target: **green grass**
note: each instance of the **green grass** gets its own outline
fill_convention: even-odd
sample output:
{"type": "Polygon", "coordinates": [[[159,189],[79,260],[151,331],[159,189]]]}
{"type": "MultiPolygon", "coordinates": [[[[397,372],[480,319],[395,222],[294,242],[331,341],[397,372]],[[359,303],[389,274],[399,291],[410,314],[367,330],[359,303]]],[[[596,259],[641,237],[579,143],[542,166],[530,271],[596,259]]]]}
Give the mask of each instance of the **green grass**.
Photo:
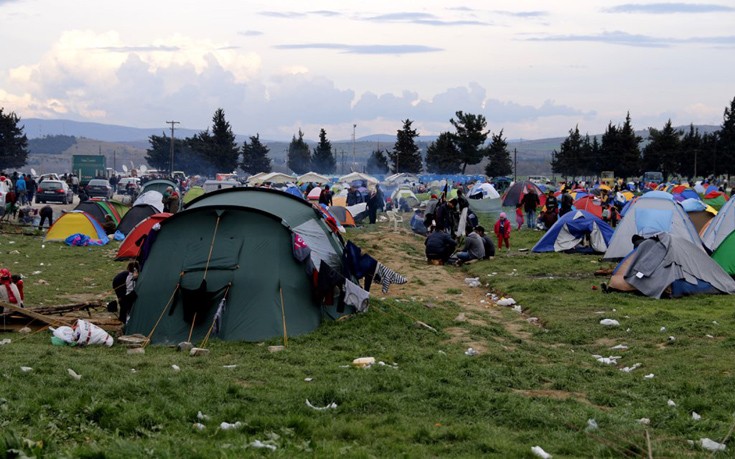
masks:
{"type": "MultiPolygon", "coordinates": [[[[728,296],[695,297],[676,300],[654,300],[630,294],[604,294],[591,288],[606,279],[592,276],[595,269],[611,266],[594,256],[517,252],[519,248],[531,248],[541,233],[525,230],[511,234],[512,253],[462,267],[445,267],[459,277],[479,277],[493,291],[513,297],[524,308],[521,316],[510,308],[466,311],[469,320],[458,325],[453,319],[464,310],[454,303],[462,289],[447,288],[445,300],[426,308],[418,284],[411,298],[372,299],[370,312],[347,321],[329,322],[307,336],[289,338],[287,350],[271,354],[266,347],[281,342],[251,343],[210,342],[210,355],[193,359],[168,347],[150,346],[144,355],[127,355],[125,348],[76,348],[51,346],[48,333],[30,335],[2,334],[13,342],[0,348],[0,458],[18,456],[10,448],[37,457],[243,457],[269,455],[280,457],[531,457],[531,446],[539,445],[556,457],[646,457],[646,430],[654,457],[709,457],[687,441],[707,437],[721,442],[732,425],[735,402],[732,353],[735,348],[735,312],[728,296]],[[369,355],[386,364],[360,369],[350,366],[352,359],[369,355]],[[622,355],[618,367],[598,363],[591,355],[622,355]],[[485,344],[479,356],[464,355],[470,341],[485,344]],[[211,417],[203,431],[193,429],[199,411],[211,417]],[[277,446],[276,452],[249,447],[256,439],[277,446]],[[617,318],[622,326],[609,329],[598,324],[601,318],[617,318]],[[315,406],[337,403],[336,410],[315,411],[304,404],[307,399],[315,406]],[[238,430],[219,430],[222,421],[243,423],[238,430]],[[600,429],[586,433],[587,419],[596,419],[600,429]],[[464,327],[466,341],[457,340],[452,328],[464,327]],[[437,329],[437,333],[414,325],[415,318],[437,329]],[[628,374],[617,369],[637,363],[642,367],[628,374]],[[83,376],[78,382],[66,374],[69,367],[83,376]],[[614,344],[627,344],[629,350],[609,350],[614,344]],[[703,416],[699,422],[691,419],[692,410],[703,416]],[[639,418],[650,418],[650,426],[638,424],[639,418]]],[[[43,244],[39,237],[1,235],[0,254],[13,272],[25,273],[28,304],[67,304],[75,293],[98,294],[108,290],[112,276],[125,266],[112,261],[118,243],[102,248],[73,248],[54,243],[43,244]]],[[[728,450],[718,456],[730,457],[733,445],[728,441],[728,450]]],[[[422,250],[419,239],[413,251],[422,250]]]]}

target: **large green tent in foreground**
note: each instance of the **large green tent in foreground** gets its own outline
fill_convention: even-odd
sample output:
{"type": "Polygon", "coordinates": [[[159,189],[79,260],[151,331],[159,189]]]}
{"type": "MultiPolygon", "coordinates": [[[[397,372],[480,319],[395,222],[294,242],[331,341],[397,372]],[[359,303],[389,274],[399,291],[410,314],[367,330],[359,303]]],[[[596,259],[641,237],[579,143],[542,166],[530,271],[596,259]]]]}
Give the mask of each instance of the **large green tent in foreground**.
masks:
{"type": "Polygon", "coordinates": [[[321,213],[304,200],[276,190],[255,188],[229,188],[209,193],[192,201],[187,209],[162,222],[159,230],[147,238],[153,241],[136,285],[137,297],[125,333],[152,334],[153,343],[176,343],[188,340],[191,329],[191,342],[199,342],[211,331],[211,337],[225,340],[258,341],[286,334],[292,336],[310,332],[320,324],[324,311],[311,293],[311,282],[304,265],[294,257],[292,234],[300,235],[311,250],[311,258],[316,266],[323,260],[336,270],[341,271],[342,241],[327,226],[321,213]]]}

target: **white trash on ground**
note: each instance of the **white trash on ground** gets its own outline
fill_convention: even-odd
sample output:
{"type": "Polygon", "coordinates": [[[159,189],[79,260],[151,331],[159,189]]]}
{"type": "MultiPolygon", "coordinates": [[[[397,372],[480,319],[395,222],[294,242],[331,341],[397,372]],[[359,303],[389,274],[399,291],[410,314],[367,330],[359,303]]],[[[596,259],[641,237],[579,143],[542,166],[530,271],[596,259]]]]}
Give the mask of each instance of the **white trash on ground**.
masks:
{"type": "Polygon", "coordinates": [[[105,345],[109,347],[113,345],[114,339],[103,329],[83,319],[77,319],[77,320],[73,328],[74,329],[73,340],[80,346],[84,346],[93,344],[100,345],[105,345]]]}
{"type": "Polygon", "coordinates": [[[600,322],[601,325],[606,326],[619,326],[620,324],[617,320],[613,319],[602,319],[600,322]]]}
{"type": "Polygon", "coordinates": [[[652,373],[646,375],[645,374],[644,379],[652,379],[656,376],[652,373]]]}
{"type": "Polygon", "coordinates": [[[715,441],[708,438],[701,438],[700,441],[700,446],[705,449],[715,452],[720,451],[726,451],[726,445],[715,441]]]}
{"type": "Polygon", "coordinates": [[[650,425],[650,419],[648,418],[641,418],[637,421],[639,424],[646,425],[650,425]]]}
{"type": "Polygon", "coordinates": [[[695,412],[692,412],[691,416],[694,421],[697,421],[701,420],[701,415],[695,412]]]}
{"type": "Polygon", "coordinates": [[[306,400],[306,405],[311,408],[318,411],[324,411],[330,409],[336,409],[338,405],[334,402],[333,402],[323,407],[319,407],[315,406],[307,399],[306,400]]]}
{"type": "Polygon", "coordinates": [[[474,356],[478,354],[478,351],[471,347],[470,347],[465,351],[465,355],[472,356],[474,356]]]}
{"type": "Polygon", "coordinates": [[[200,411],[198,411],[197,415],[197,419],[199,420],[208,421],[210,420],[210,416],[204,414],[200,411]]]}
{"type": "Polygon", "coordinates": [[[352,361],[352,365],[358,367],[363,368],[367,368],[373,365],[376,361],[374,357],[359,357],[361,358],[357,358],[352,361]]]}
{"type": "Polygon", "coordinates": [[[201,431],[206,429],[206,427],[204,424],[198,423],[194,423],[193,425],[193,429],[194,428],[201,431]]]}
{"type": "Polygon", "coordinates": [[[534,455],[543,459],[550,459],[554,456],[546,452],[539,446],[534,446],[530,449],[534,455]]]}
{"type": "Polygon", "coordinates": [[[629,373],[635,370],[641,366],[641,363],[637,363],[629,367],[625,367],[619,370],[627,373],[629,373]]]}
{"type": "Polygon", "coordinates": [[[473,288],[482,286],[480,280],[479,282],[479,277],[475,277],[477,278],[465,278],[465,282],[469,287],[473,287],[473,288]]]}
{"type": "Polygon", "coordinates": [[[627,345],[623,344],[619,344],[610,348],[612,350],[627,350],[629,347],[627,345]]]}
{"type": "Polygon", "coordinates": [[[225,422],[223,421],[220,425],[220,429],[223,430],[228,430],[239,429],[242,425],[243,424],[239,421],[232,423],[225,422]]]}
{"type": "Polygon", "coordinates": [[[673,400],[669,399],[667,402],[667,405],[670,407],[675,407],[677,406],[675,402],[673,400]]]}
{"type": "Polygon", "coordinates": [[[272,444],[272,442],[262,442],[259,440],[255,440],[249,444],[248,443],[248,447],[251,447],[260,449],[264,448],[269,450],[274,451],[277,449],[277,445],[272,444]]]}
{"type": "Polygon", "coordinates": [[[73,369],[69,368],[70,369],[67,369],[68,374],[74,379],[78,381],[79,380],[81,380],[82,376],[76,373],[73,369]]]}
{"type": "Polygon", "coordinates": [[[613,356],[605,357],[598,355],[593,355],[594,358],[599,362],[604,364],[613,365],[617,364],[617,360],[621,358],[621,356],[613,356]]]}
{"type": "Polygon", "coordinates": [[[503,297],[496,302],[497,305],[502,306],[511,306],[516,304],[516,301],[512,298],[508,297],[508,298],[503,297]]]}
{"type": "Polygon", "coordinates": [[[21,366],[20,369],[23,372],[29,372],[33,370],[31,367],[23,366],[21,366]]]}
{"type": "Polygon", "coordinates": [[[11,339],[2,339],[4,340],[0,340],[0,345],[4,345],[11,344],[11,339]]]}
{"type": "Polygon", "coordinates": [[[182,369],[177,365],[173,364],[172,366],[171,364],[171,368],[176,372],[178,372],[182,369]]]}
{"type": "Polygon", "coordinates": [[[587,420],[587,424],[586,431],[588,432],[593,431],[598,429],[599,427],[595,419],[591,419],[591,418],[587,420]]]}

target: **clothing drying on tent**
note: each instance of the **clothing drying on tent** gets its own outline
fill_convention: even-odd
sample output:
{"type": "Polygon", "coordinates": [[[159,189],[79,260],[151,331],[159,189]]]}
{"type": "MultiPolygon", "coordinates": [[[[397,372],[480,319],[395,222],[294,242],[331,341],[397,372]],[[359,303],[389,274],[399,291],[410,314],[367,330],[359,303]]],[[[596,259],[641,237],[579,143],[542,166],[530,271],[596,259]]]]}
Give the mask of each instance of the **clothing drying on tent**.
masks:
{"type": "Polygon", "coordinates": [[[107,244],[109,239],[99,222],[95,218],[83,211],[72,211],[62,214],[49,229],[43,241],[66,241],[70,236],[79,234],[87,237],[91,240],[99,241],[103,244],[107,244]]]}
{"type": "Polygon", "coordinates": [[[139,256],[144,243],[153,227],[174,214],[168,213],[156,213],[145,218],[134,226],[127,234],[117,252],[116,261],[135,258],[139,256]]]}
{"type": "Polygon", "coordinates": [[[618,264],[610,281],[609,289],[621,291],[638,291],[649,297],[660,298],[665,294],[675,298],[687,295],[722,293],[735,294],[735,281],[712,259],[699,246],[684,238],[663,233],[639,242],[636,248],[618,264]]]}
{"type": "Polygon", "coordinates": [[[634,235],[648,237],[660,233],[667,233],[687,240],[704,251],[698,233],[692,222],[684,210],[673,198],[671,194],[661,191],[650,191],[631,202],[624,217],[616,229],[603,258],[605,260],[619,260],[629,254],[633,248],[632,239],[634,235]]]}
{"type": "MultiPolygon", "coordinates": [[[[186,210],[163,221],[146,257],[136,285],[136,298],[125,333],[150,334],[154,343],[177,343],[185,340],[197,342],[210,335],[224,340],[259,341],[281,336],[295,336],[309,332],[317,327],[325,316],[338,317],[340,305],[324,306],[313,294],[315,268],[324,265],[336,273],[342,273],[342,240],[328,226],[321,213],[304,200],[280,191],[260,188],[229,188],[206,194],[192,201],[186,210]]],[[[329,282],[328,272],[318,271],[319,282],[329,282]]]]}
{"type": "Polygon", "coordinates": [[[613,228],[596,216],[584,210],[577,210],[566,213],[557,220],[532,249],[533,252],[570,252],[593,253],[603,253],[607,250],[608,244],[614,232],[613,228]]]}

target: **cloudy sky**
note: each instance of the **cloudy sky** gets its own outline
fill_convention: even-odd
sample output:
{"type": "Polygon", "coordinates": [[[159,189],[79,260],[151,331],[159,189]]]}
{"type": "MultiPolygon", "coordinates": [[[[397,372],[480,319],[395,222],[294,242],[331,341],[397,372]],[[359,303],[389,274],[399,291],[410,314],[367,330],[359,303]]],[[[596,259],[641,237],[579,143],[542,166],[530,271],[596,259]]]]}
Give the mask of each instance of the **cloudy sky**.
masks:
{"type": "Polygon", "coordinates": [[[602,133],[609,123],[622,124],[629,110],[635,128],[662,127],[669,118],[675,124],[721,124],[724,110],[735,95],[735,2],[728,0],[630,3],[605,0],[482,0],[442,1],[272,0],[266,1],[214,0],[207,1],[0,0],[0,106],[25,118],[68,119],[164,129],[168,120],[180,121],[180,128],[203,129],[211,125],[213,111],[222,107],[236,134],[288,140],[300,127],[309,139],[316,139],[322,126],[331,140],[351,139],[354,124],[357,137],[379,133],[394,134],[408,117],[423,136],[451,130],[450,120],[458,110],[486,116],[489,130],[514,140],[563,136],[577,124],[583,133],[602,133]]]}

